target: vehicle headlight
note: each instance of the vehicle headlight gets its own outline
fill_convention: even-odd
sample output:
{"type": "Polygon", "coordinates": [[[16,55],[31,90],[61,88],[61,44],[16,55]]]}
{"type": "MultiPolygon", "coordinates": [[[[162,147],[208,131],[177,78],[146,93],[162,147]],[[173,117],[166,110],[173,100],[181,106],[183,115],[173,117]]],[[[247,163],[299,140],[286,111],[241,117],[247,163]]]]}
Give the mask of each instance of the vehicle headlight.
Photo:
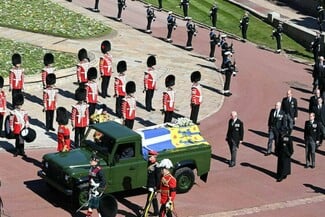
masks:
{"type": "Polygon", "coordinates": [[[47,161],[44,162],[44,166],[47,170],[49,166],[49,165],[47,161]]]}

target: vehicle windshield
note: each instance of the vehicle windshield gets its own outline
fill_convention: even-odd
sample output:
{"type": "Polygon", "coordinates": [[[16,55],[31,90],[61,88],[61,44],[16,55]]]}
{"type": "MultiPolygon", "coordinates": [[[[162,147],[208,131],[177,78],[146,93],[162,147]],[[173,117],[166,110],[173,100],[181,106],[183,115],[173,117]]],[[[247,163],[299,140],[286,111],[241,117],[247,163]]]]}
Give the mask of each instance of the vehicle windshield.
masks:
{"type": "Polygon", "coordinates": [[[115,143],[114,139],[110,137],[107,135],[105,135],[101,132],[90,128],[85,136],[85,138],[83,142],[85,145],[90,147],[93,149],[103,153],[104,154],[111,154],[112,151],[115,143]]]}

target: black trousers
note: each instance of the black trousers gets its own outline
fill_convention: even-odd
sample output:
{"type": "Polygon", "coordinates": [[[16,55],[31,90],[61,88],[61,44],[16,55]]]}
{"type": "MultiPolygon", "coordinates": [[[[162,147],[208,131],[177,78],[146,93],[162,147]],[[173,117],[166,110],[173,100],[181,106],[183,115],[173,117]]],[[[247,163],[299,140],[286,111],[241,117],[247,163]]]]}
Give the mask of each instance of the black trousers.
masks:
{"type": "Polygon", "coordinates": [[[226,91],[230,90],[230,85],[232,72],[228,70],[225,72],[225,80],[224,87],[224,91],[226,91]]]}
{"type": "Polygon", "coordinates": [[[3,125],[4,115],[0,114],[0,138],[1,136],[3,125]]]}
{"type": "Polygon", "coordinates": [[[118,4],[118,13],[117,18],[121,18],[122,11],[123,9],[123,5],[122,4],[118,4]]]}
{"type": "Polygon", "coordinates": [[[15,148],[16,154],[21,154],[21,155],[25,154],[24,147],[24,139],[19,135],[21,134],[16,134],[14,135],[15,137],[15,148]]]}
{"type": "Polygon", "coordinates": [[[151,90],[147,89],[149,90],[146,90],[145,102],[146,108],[147,111],[151,111],[153,107],[152,106],[152,99],[154,95],[154,91],[153,89],[151,90]]]}
{"type": "Polygon", "coordinates": [[[122,104],[124,96],[119,96],[117,97],[116,98],[116,103],[115,107],[116,115],[118,118],[122,118],[122,104]]]}
{"type": "Polygon", "coordinates": [[[213,15],[211,19],[212,23],[212,26],[215,27],[216,27],[216,23],[217,19],[216,14],[214,17],[213,15]]]}
{"type": "Polygon", "coordinates": [[[96,110],[97,103],[88,103],[89,107],[89,120],[91,116],[95,113],[95,108],[96,110]]]}
{"type": "Polygon", "coordinates": [[[166,204],[161,204],[160,212],[159,213],[159,217],[163,217],[164,216],[168,217],[172,217],[172,211],[170,209],[166,209],[166,204]]]}
{"type": "Polygon", "coordinates": [[[165,114],[164,119],[164,123],[171,122],[172,121],[172,117],[174,112],[172,111],[166,111],[164,112],[165,114]]]}
{"type": "Polygon", "coordinates": [[[95,4],[94,9],[98,9],[99,1],[100,0],[95,0],[95,4]]]}
{"type": "Polygon", "coordinates": [[[187,47],[191,47],[192,45],[193,32],[189,31],[188,32],[188,37],[186,45],[187,47]]]}
{"type": "Polygon", "coordinates": [[[184,17],[188,17],[188,5],[187,4],[183,4],[183,11],[184,17]]]}
{"type": "Polygon", "coordinates": [[[22,92],[22,90],[20,89],[12,89],[12,105],[14,109],[16,105],[16,103],[15,105],[14,99],[16,95],[22,92]]]}
{"type": "Polygon", "coordinates": [[[134,123],[134,119],[130,120],[132,119],[125,119],[124,121],[124,125],[130,129],[133,129],[134,123]]]}
{"type": "Polygon", "coordinates": [[[167,25],[168,32],[167,37],[167,39],[170,39],[172,35],[173,27],[172,25],[167,25]]]}
{"type": "Polygon", "coordinates": [[[145,213],[148,213],[151,206],[151,204],[152,204],[154,212],[153,214],[155,215],[159,213],[158,202],[156,195],[156,192],[154,191],[148,191],[146,204],[144,210],[145,213]]]}
{"type": "Polygon", "coordinates": [[[196,124],[197,122],[198,116],[200,105],[197,105],[192,103],[191,106],[191,111],[190,120],[192,120],[192,122],[196,124]]]}
{"type": "Polygon", "coordinates": [[[76,149],[77,148],[80,147],[81,141],[84,138],[86,127],[75,127],[74,145],[76,149]]]}
{"type": "Polygon", "coordinates": [[[162,9],[162,0],[158,0],[158,6],[159,4],[158,8],[161,9],[162,9]]]}
{"type": "Polygon", "coordinates": [[[276,38],[277,46],[277,50],[283,49],[281,47],[281,36],[277,36],[276,38]]]}
{"type": "Polygon", "coordinates": [[[45,123],[46,127],[46,130],[52,129],[53,128],[54,114],[54,110],[46,110],[45,113],[46,125],[45,123]]]}
{"type": "Polygon", "coordinates": [[[153,19],[154,18],[150,17],[148,18],[147,19],[147,25],[146,29],[149,30],[151,29],[151,24],[153,19]]]}
{"type": "Polygon", "coordinates": [[[243,25],[241,29],[242,31],[242,37],[245,39],[247,39],[247,33],[248,25],[243,25]]]}
{"type": "Polygon", "coordinates": [[[234,166],[235,164],[236,166],[236,160],[237,150],[239,143],[239,142],[232,140],[234,139],[228,138],[227,139],[227,140],[229,148],[231,155],[230,165],[234,166]]]}
{"type": "Polygon", "coordinates": [[[210,52],[209,57],[212,58],[215,56],[215,50],[216,44],[214,42],[210,42],[210,52]]]}
{"type": "Polygon", "coordinates": [[[108,91],[109,83],[111,76],[102,76],[101,79],[102,77],[101,88],[101,95],[103,98],[107,98],[105,97],[109,95],[107,93],[108,91]]]}

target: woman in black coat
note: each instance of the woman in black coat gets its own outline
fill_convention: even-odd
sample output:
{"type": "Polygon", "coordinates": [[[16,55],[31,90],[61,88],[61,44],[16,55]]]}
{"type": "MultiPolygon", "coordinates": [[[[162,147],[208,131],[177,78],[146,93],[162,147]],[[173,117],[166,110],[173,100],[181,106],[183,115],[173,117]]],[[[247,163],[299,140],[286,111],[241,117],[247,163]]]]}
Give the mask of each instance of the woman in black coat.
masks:
{"type": "Polygon", "coordinates": [[[294,151],[293,148],[293,144],[292,139],[287,130],[283,130],[280,137],[279,142],[278,152],[277,167],[277,182],[281,182],[284,179],[289,175],[291,174],[291,157],[294,151]]]}

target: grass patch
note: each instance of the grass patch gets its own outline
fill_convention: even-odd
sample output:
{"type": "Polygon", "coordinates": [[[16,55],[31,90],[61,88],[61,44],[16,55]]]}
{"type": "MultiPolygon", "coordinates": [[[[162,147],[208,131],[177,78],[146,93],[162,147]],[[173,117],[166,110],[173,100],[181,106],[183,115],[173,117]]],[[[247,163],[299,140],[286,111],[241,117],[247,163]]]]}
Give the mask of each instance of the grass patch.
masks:
{"type": "MultiPolygon", "coordinates": [[[[239,22],[242,17],[244,13],[244,10],[224,0],[190,0],[189,14],[193,19],[200,22],[210,26],[211,24],[209,13],[211,7],[214,2],[217,2],[219,10],[218,11],[218,15],[217,28],[241,37],[241,31],[239,27],[239,22]]],[[[250,14],[250,18],[249,25],[247,35],[248,40],[256,44],[270,48],[276,50],[276,41],[271,38],[273,27],[267,24],[261,20],[257,18],[250,14]]],[[[295,41],[284,34],[282,34],[282,47],[286,50],[293,50],[295,51],[293,55],[303,59],[312,60],[312,54],[305,49],[305,48],[295,41]]],[[[163,0],[163,8],[172,11],[177,14],[183,16],[182,10],[179,6],[179,1],[171,0],[163,0]]],[[[157,6],[157,0],[145,0],[146,2],[157,6]]]]}
{"type": "Polygon", "coordinates": [[[25,43],[13,42],[15,41],[0,38],[0,69],[1,67],[0,75],[4,77],[8,77],[9,71],[12,67],[11,57],[15,53],[19,53],[22,57],[22,66],[25,70],[26,75],[36,74],[40,73],[42,68],[44,68],[43,59],[45,53],[50,52],[54,55],[54,66],[57,70],[71,67],[76,64],[76,56],[71,54],[44,50],[44,49],[25,43]]]}
{"type": "Polygon", "coordinates": [[[49,0],[0,0],[0,26],[24,30],[33,32],[40,33],[68,38],[80,39],[103,36],[108,34],[111,30],[111,29],[102,23],[82,15],[69,10],[56,3],[49,0]]]}

